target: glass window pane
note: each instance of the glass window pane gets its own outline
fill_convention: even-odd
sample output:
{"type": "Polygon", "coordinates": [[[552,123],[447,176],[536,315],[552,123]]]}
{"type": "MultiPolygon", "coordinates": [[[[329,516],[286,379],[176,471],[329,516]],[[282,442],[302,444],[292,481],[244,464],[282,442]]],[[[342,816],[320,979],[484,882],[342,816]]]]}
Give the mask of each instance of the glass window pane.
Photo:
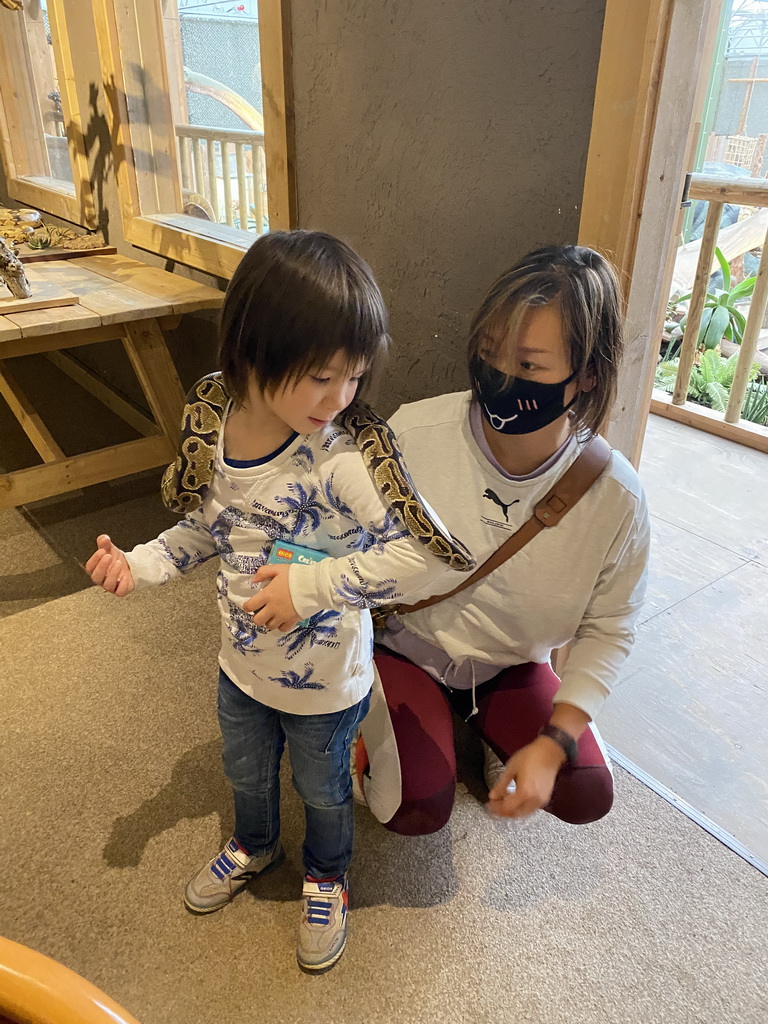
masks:
{"type": "Polygon", "coordinates": [[[26,168],[28,175],[49,177],[58,182],[73,185],[73,177],[69,155],[66,130],[47,8],[47,0],[28,0],[24,7],[25,26],[36,111],[38,115],[38,130],[43,144],[41,166],[26,168]]]}
{"type": "Polygon", "coordinates": [[[265,162],[257,0],[242,0],[238,3],[204,2],[197,0],[162,0],[164,46],[166,51],[171,108],[176,140],[183,212],[214,224],[228,225],[242,232],[261,233],[268,230],[266,166],[265,162]]]}

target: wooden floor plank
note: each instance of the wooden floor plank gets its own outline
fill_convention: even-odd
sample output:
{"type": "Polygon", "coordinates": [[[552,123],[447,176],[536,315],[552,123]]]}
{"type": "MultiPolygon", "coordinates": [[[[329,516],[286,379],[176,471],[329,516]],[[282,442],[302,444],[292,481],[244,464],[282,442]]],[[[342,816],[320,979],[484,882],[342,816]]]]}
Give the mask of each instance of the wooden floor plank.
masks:
{"type": "Polygon", "coordinates": [[[765,681],[768,671],[768,635],[765,612],[768,572],[765,519],[768,502],[768,455],[654,415],[650,416],[640,469],[652,515],[653,544],[648,601],[633,651],[597,722],[606,740],[623,755],[762,858],[768,861],[768,782],[765,771],[765,751],[768,746],[768,704],[765,681]]]}
{"type": "Polygon", "coordinates": [[[765,751],[768,747],[768,702],[765,683],[768,672],[768,646],[765,629],[765,595],[768,590],[768,569],[750,562],[640,627],[634,651],[618,686],[599,717],[605,739],[650,774],[735,836],[764,860],[768,860],[768,781],[765,770],[765,751]]]}
{"type": "Polygon", "coordinates": [[[768,530],[765,525],[768,506],[768,455],[728,440],[655,416],[651,416],[639,471],[648,495],[649,506],[653,514],[702,538],[703,544],[716,543],[745,558],[757,560],[768,567],[768,530]]]}

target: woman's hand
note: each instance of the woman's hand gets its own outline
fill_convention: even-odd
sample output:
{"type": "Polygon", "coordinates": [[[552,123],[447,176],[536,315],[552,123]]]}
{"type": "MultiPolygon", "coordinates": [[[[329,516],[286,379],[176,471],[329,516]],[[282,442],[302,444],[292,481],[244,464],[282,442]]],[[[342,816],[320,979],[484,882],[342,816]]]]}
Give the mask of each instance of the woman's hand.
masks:
{"type": "Polygon", "coordinates": [[[275,564],[262,566],[252,579],[257,583],[268,583],[256,594],[243,604],[244,611],[255,613],[252,619],[257,626],[264,626],[268,629],[278,629],[282,632],[289,632],[298,624],[299,618],[292,601],[288,580],[289,565],[280,565],[275,564]]]}
{"type": "Polygon", "coordinates": [[[85,565],[85,569],[94,584],[100,586],[106,591],[120,597],[128,596],[135,588],[135,584],[130,567],[123,552],[114,545],[108,535],[100,535],[97,539],[97,550],[89,559],[85,565]]]}
{"type": "Polygon", "coordinates": [[[528,816],[549,804],[557,775],[565,760],[565,754],[556,743],[547,737],[539,737],[519,750],[509,759],[503,773],[489,795],[488,811],[499,817],[522,818],[528,816]],[[510,782],[515,782],[515,791],[508,792],[510,782]]]}

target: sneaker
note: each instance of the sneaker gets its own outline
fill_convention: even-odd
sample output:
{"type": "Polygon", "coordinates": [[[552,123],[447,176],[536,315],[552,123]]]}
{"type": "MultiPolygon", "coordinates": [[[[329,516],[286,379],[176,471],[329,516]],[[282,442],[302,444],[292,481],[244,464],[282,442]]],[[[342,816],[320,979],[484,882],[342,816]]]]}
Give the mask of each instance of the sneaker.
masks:
{"type": "Polygon", "coordinates": [[[363,773],[369,764],[366,748],[360,732],[358,731],[353,739],[350,750],[350,771],[352,782],[353,799],[358,804],[367,806],[367,801],[364,792],[362,782],[363,773]]]}
{"type": "Polygon", "coordinates": [[[317,880],[306,874],[303,890],[302,918],[299,927],[297,946],[297,960],[300,967],[307,972],[323,972],[329,970],[340,958],[345,947],[347,935],[348,879],[346,873],[335,879],[317,880]]]}
{"type": "Polygon", "coordinates": [[[211,913],[228,904],[246,885],[253,878],[276,866],[282,861],[284,853],[279,840],[270,854],[251,857],[232,836],[221,852],[196,873],[186,886],[184,897],[185,904],[190,911],[199,914],[211,913]]]}
{"type": "MultiPolygon", "coordinates": [[[[493,750],[483,741],[484,764],[483,767],[484,778],[487,787],[490,792],[499,780],[506,767],[504,763],[498,758],[493,750]]],[[[511,781],[507,790],[514,791],[515,787],[514,781],[511,781]]]]}

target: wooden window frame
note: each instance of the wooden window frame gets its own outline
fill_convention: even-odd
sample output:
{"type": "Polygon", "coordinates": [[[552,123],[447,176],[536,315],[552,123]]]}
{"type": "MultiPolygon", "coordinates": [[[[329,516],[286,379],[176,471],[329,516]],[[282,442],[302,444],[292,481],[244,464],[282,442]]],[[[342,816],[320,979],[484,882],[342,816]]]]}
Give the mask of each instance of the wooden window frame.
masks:
{"type": "MultiPolygon", "coordinates": [[[[184,214],[141,212],[140,194],[154,188],[158,208],[180,209],[180,194],[172,104],[166,59],[164,18],[161,0],[94,0],[94,10],[109,123],[113,141],[116,176],[125,239],[141,249],[229,279],[255,236],[221,224],[211,224],[184,214]],[[144,81],[141,102],[148,116],[143,124],[138,117],[131,123],[131,108],[139,109],[130,92],[137,70],[151,67],[155,83],[144,81]],[[158,165],[166,170],[162,176],[155,171],[158,165]]],[[[290,58],[290,0],[258,0],[264,127],[267,175],[267,201],[270,229],[288,229],[296,225],[296,197],[293,151],[293,127],[290,58]]]]}
{"type": "Polygon", "coordinates": [[[42,124],[38,95],[39,90],[40,58],[35,51],[35,41],[24,22],[42,20],[42,10],[37,0],[32,0],[20,11],[0,10],[0,153],[6,178],[8,194],[16,201],[84,227],[96,228],[97,221],[76,87],[70,28],[72,0],[47,0],[48,13],[73,182],[71,186],[47,175],[30,173],[30,167],[48,166],[48,153],[39,135],[23,126],[42,124]],[[32,88],[24,88],[27,81],[32,88]]]}

